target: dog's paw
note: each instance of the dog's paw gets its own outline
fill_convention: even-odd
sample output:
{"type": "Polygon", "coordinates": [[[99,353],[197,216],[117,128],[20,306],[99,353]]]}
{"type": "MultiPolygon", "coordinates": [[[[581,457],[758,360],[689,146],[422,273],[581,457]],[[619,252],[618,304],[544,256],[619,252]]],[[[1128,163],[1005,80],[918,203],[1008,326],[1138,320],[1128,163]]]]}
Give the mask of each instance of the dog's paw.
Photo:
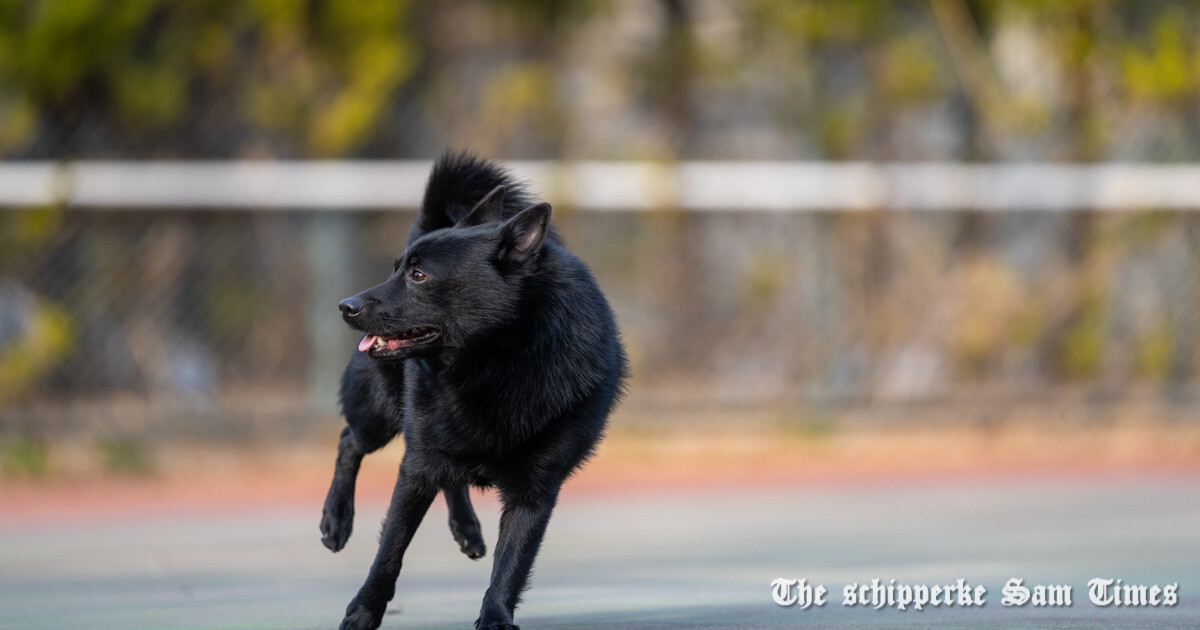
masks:
{"type": "Polygon", "coordinates": [[[461,552],[471,559],[480,559],[486,555],[486,546],[478,522],[468,523],[450,520],[450,528],[455,541],[459,544],[461,552]]]}
{"type": "Polygon", "coordinates": [[[339,630],[375,630],[381,626],[381,620],[375,617],[365,610],[360,610],[346,616],[339,626],[339,630]]]}
{"type": "Polygon", "coordinates": [[[339,630],[374,630],[380,627],[382,621],[381,616],[374,613],[365,607],[352,605],[339,627],[339,630]]]}
{"type": "Polygon", "coordinates": [[[481,619],[477,619],[474,624],[475,630],[521,630],[518,625],[507,623],[500,623],[484,625],[481,619]]]}
{"type": "Polygon", "coordinates": [[[354,508],[352,500],[344,500],[342,494],[335,495],[331,494],[326,502],[320,526],[323,545],[334,552],[341,550],[347,542],[352,532],[354,513],[354,508]]]}

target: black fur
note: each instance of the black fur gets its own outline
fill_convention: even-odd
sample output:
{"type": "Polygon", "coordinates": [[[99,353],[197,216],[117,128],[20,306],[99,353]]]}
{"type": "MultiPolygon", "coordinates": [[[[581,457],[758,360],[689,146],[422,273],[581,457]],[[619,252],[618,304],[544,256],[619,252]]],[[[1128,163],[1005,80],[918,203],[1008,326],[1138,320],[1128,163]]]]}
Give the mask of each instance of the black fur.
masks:
{"type": "Polygon", "coordinates": [[[393,273],[386,281],[342,302],[343,318],[358,331],[395,340],[353,355],[342,379],[341,400],[346,421],[321,525],[324,545],[336,552],[345,545],[352,528],[355,481],[361,458],[403,433],[406,448],[376,558],[365,583],[349,604],[342,629],[378,628],[395,586],[405,548],[439,490],[446,498],[452,535],[465,555],[479,559],[487,551],[466,489],[471,485],[498,489],[503,506],[491,580],[476,628],[516,628],[512,619],[563,481],[590,456],[621,393],[628,368],[611,309],[584,264],[566,250],[549,224],[550,205],[536,203],[504,169],[464,153],[442,157],[434,166],[421,207],[393,273]]]}

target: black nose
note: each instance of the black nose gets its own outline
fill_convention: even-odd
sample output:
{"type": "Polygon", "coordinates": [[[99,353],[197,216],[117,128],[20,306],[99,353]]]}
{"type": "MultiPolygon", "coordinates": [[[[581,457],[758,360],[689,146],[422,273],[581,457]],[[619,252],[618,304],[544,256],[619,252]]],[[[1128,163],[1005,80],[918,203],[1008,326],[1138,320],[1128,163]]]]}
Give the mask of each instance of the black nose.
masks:
{"type": "Polygon", "coordinates": [[[357,317],[362,311],[366,303],[361,298],[355,297],[351,297],[342,300],[339,304],[339,307],[345,317],[357,317]]]}

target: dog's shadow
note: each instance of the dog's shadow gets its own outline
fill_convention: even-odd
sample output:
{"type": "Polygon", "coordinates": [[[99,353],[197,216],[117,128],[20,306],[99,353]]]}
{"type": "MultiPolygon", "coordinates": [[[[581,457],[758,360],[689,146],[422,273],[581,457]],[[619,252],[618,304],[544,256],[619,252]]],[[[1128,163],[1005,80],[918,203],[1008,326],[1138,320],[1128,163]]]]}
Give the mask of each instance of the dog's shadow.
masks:
{"type": "MultiPolygon", "coordinates": [[[[744,604],[721,606],[706,605],[697,601],[697,606],[685,607],[642,608],[631,605],[631,610],[608,611],[602,612],[590,611],[571,614],[540,615],[536,614],[520,615],[515,621],[524,630],[583,630],[603,628],[607,630],[706,630],[793,628],[803,625],[810,627],[822,627],[839,626],[826,609],[805,611],[803,619],[797,617],[795,611],[779,608],[768,599],[762,604],[744,604]]],[[[427,626],[433,630],[460,630],[471,625],[458,623],[427,626]]],[[[404,627],[402,621],[394,627],[404,627]]]]}

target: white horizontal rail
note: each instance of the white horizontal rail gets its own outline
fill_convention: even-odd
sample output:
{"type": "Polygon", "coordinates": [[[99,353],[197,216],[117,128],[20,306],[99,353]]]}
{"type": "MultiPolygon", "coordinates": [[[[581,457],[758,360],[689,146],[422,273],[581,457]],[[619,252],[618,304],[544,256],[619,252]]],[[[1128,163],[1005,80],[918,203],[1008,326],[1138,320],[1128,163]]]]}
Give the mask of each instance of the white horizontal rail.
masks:
{"type": "MultiPolygon", "coordinates": [[[[968,209],[990,211],[1142,210],[1147,209],[1200,210],[1200,165],[995,163],[991,164],[824,162],[559,162],[517,161],[505,163],[518,177],[529,180],[536,194],[552,202],[590,211],[630,211],[666,209],[701,211],[860,211],[883,210],[951,211],[968,209]]],[[[194,162],[85,161],[59,164],[50,162],[0,162],[0,208],[62,203],[71,207],[115,210],[156,208],[360,210],[414,208],[419,204],[431,161],[250,161],[194,162]]]]}

